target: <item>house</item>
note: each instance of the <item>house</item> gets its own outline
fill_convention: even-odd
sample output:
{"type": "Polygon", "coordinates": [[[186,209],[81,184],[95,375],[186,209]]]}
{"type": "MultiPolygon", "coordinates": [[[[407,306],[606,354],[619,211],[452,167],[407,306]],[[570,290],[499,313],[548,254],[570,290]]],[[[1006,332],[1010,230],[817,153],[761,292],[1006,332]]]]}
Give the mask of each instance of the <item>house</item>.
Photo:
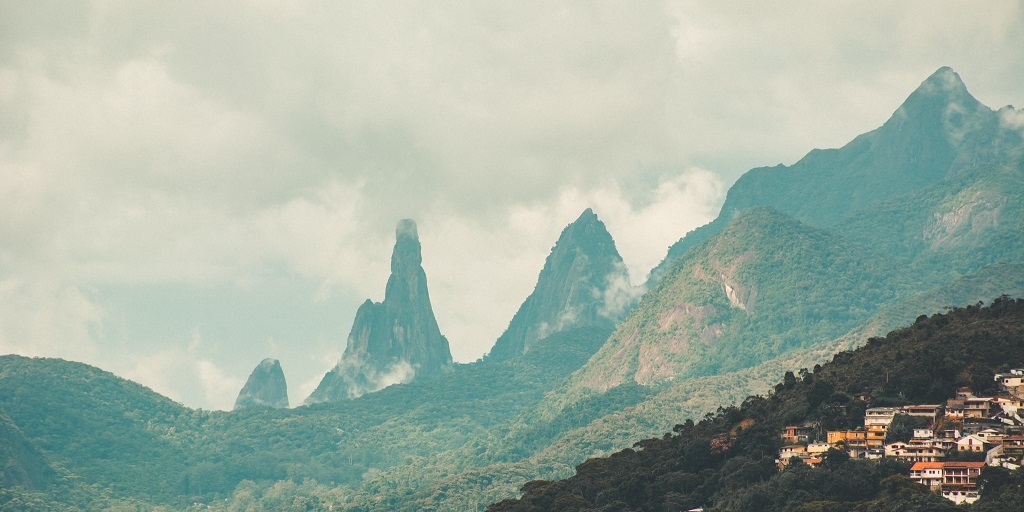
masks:
{"type": "Polygon", "coordinates": [[[888,458],[902,458],[909,443],[898,441],[884,445],[884,456],[888,458]]]}
{"type": "Polygon", "coordinates": [[[882,426],[887,428],[892,421],[896,414],[900,412],[900,408],[894,407],[873,407],[875,408],[870,408],[865,411],[865,427],[873,426],[882,426]]]}
{"type": "Polygon", "coordinates": [[[823,458],[819,455],[828,449],[827,443],[814,443],[815,449],[813,453],[808,451],[808,446],[800,444],[784,446],[780,451],[779,457],[776,461],[778,467],[781,472],[790,462],[794,456],[806,464],[812,467],[817,467],[821,465],[823,458]],[[820,450],[820,445],[824,445],[826,450],[820,450]]]}
{"type": "Polygon", "coordinates": [[[887,425],[873,425],[875,424],[866,426],[867,435],[866,433],[865,443],[868,448],[879,448],[883,447],[888,427],[887,425]]]}
{"type": "Polygon", "coordinates": [[[867,431],[863,429],[853,429],[855,430],[827,431],[827,443],[832,446],[845,451],[853,458],[865,458],[867,454],[867,431]]]}
{"type": "Polygon", "coordinates": [[[934,492],[940,491],[942,481],[942,474],[943,462],[917,462],[910,468],[910,478],[920,484],[924,485],[934,492]]]}
{"type": "Polygon", "coordinates": [[[940,440],[911,440],[903,450],[899,457],[914,462],[937,462],[945,458],[948,450],[940,440]]]}
{"type": "Polygon", "coordinates": [[[943,429],[939,434],[939,438],[952,439],[954,440],[962,437],[960,430],[956,429],[943,429]]]}
{"type": "Polygon", "coordinates": [[[989,418],[993,404],[991,398],[975,397],[964,399],[964,418],[989,418]]]}
{"type": "Polygon", "coordinates": [[[994,379],[1000,388],[1008,392],[1012,392],[1017,388],[1024,386],[1024,369],[1013,369],[1006,373],[1001,373],[995,374],[994,379]]]}
{"type": "Polygon", "coordinates": [[[793,457],[796,457],[802,459],[807,457],[806,446],[802,445],[788,445],[782,447],[779,453],[779,457],[776,461],[779,471],[783,470],[790,462],[793,457]]]}
{"type": "Polygon", "coordinates": [[[934,431],[931,429],[913,429],[913,439],[930,439],[934,437],[934,431]]]}
{"type": "Polygon", "coordinates": [[[985,466],[985,462],[944,462],[943,467],[943,478],[941,486],[941,495],[957,504],[972,503],[978,499],[978,478],[980,477],[981,469],[985,466]]]}
{"type": "Polygon", "coordinates": [[[1004,435],[1001,430],[993,428],[987,428],[989,429],[982,430],[974,434],[985,442],[989,444],[996,445],[1001,445],[1001,442],[1004,435]]]}
{"type": "Polygon", "coordinates": [[[985,463],[981,462],[917,462],[911,467],[910,474],[911,479],[927,487],[934,492],[938,492],[944,497],[958,504],[965,503],[972,503],[978,499],[978,478],[985,463]]]}
{"type": "Polygon", "coordinates": [[[824,453],[828,451],[831,447],[828,443],[824,442],[817,442],[815,443],[809,443],[807,446],[807,453],[814,455],[819,455],[824,453]]]}
{"type": "Polygon", "coordinates": [[[940,414],[942,407],[941,405],[909,405],[902,408],[903,413],[911,416],[920,417],[925,417],[933,419],[937,418],[940,414]]]}
{"type": "Polygon", "coordinates": [[[965,419],[962,426],[964,434],[974,434],[986,429],[999,428],[1004,424],[999,419],[993,418],[979,418],[978,417],[965,419]]]}
{"type": "Polygon", "coordinates": [[[805,425],[792,425],[785,427],[781,437],[783,441],[790,444],[803,443],[807,442],[814,431],[814,427],[805,425]]]}
{"type": "Polygon", "coordinates": [[[982,452],[987,451],[986,442],[980,437],[974,434],[973,434],[962,437],[956,441],[957,449],[959,451],[982,452]]]}
{"type": "Polygon", "coordinates": [[[1024,457],[1024,436],[1020,435],[1008,435],[1003,438],[1001,445],[1003,448],[1005,455],[1019,461],[1023,455],[1024,457]]]}

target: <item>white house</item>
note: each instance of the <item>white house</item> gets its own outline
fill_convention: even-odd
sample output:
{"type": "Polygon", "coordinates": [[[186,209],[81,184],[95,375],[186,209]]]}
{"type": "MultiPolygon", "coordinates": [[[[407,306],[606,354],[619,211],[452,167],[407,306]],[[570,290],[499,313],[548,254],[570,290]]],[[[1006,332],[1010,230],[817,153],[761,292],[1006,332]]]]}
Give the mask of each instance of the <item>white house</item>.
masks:
{"type": "Polygon", "coordinates": [[[896,414],[900,412],[900,408],[896,407],[877,407],[873,408],[870,408],[865,411],[865,427],[878,426],[888,427],[896,414]]]}
{"type": "Polygon", "coordinates": [[[958,452],[959,451],[983,452],[986,451],[985,445],[987,443],[980,437],[974,434],[972,434],[960,438],[956,442],[958,452]]]}

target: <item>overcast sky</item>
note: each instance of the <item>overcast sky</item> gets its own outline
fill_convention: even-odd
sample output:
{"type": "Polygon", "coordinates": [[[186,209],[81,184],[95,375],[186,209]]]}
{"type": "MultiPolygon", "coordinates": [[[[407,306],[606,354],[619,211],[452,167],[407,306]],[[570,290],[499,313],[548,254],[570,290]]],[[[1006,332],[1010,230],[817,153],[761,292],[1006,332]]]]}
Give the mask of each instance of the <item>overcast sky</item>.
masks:
{"type": "Polygon", "coordinates": [[[144,384],[191,407],[229,408],[251,369],[266,356],[282,360],[293,404],[300,403],[342,353],[356,307],[364,299],[382,300],[396,221],[406,216],[417,220],[434,311],[457,361],[469,362],[486,353],[529,292],[559,231],[589,206],[606,222],[637,285],[675,239],[715,216],[729,185],[749,167],[794,162],[813,148],[836,147],[882,124],[912,90],[941,65],[953,66],[975,96],[990,107],[1024,103],[1024,9],[1021,1],[720,2],[320,2],[249,0],[235,2],[53,1],[0,1],[0,353],[63,357],[96,365],[144,384]]]}

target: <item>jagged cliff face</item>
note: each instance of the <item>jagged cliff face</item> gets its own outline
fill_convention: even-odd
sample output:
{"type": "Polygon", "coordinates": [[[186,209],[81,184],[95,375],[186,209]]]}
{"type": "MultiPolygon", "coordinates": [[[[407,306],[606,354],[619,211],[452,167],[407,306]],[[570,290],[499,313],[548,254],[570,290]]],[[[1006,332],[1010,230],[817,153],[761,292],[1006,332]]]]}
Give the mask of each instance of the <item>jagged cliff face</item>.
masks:
{"type": "Polygon", "coordinates": [[[260,407],[285,408],[289,406],[286,381],[279,360],[267,358],[263,360],[253,371],[238,396],[234,406],[235,410],[248,407],[260,407]]]}
{"type": "Polygon", "coordinates": [[[440,333],[430,302],[425,273],[421,265],[422,259],[421,248],[415,223],[407,219],[400,222],[396,230],[396,243],[392,254],[391,273],[387,283],[384,301],[377,303],[367,300],[358,310],[348,338],[348,345],[338,365],[326,375],[312,395],[307,399],[307,403],[353,398],[395,384],[436,377],[451,371],[452,359],[447,339],[440,333]]]}
{"type": "Polygon", "coordinates": [[[488,358],[495,360],[505,360],[525,354],[534,342],[556,332],[571,328],[584,327],[612,328],[625,314],[634,302],[636,295],[630,284],[628,274],[611,236],[593,211],[588,208],[578,219],[564,229],[546,261],[534,290],[514,316],[508,328],[496,342],[488,358]]]}
{"type": "MultiPolygon", "coordinates": [[[[670,248],[667,258],[650,273],[653,281],[661,277],[675,259],[694,246],[720,232],[740,212],[753,206],[768,205],[807,224],[841,230],[848,217],[891,198],[897,198],[959,175],[980,163],[1019,154],[1021,130],[1008,128],[1002,119],[1017,113],[1012,109],[996,112],[977,101],[952,69],[945,67],[935,72],[919,86],[881,127],[858,137],[840,149],[813,150],[794,165],[757,168],[745,173],[730,189],[720,214],[713,222],[689,233],[670,248]]],[[[960,232],[960,227],[950,230],[943,227],[931,234],[930,242],[940,247],[951,237],[941,230],[960,232]]],[[[999,206],[987,203],[982,209],[990,211],[999,206]]]]}

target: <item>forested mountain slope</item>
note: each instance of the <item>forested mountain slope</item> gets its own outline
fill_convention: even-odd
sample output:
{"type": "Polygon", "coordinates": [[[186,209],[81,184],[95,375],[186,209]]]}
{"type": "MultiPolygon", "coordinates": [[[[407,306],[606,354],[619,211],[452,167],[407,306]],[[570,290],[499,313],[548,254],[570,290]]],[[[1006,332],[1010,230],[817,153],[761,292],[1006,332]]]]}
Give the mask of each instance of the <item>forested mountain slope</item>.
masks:
{"type": "MultiPolygon", "coordinates": [[[[744,510],[778,511],[801,510],[955,510],[945,499],[921,491],[895,475],[906,475],[908,466],[894,462],[860,462],[832,456],[821,471],[809,471],[797,465],[779,474],[773,461],[782,442],[778,436],[784,425],[812,419],[834,428],[852,427],[862,417],[865,404],[857,397],[869,395],[881,404],[932,403],[950,396],[958,386],[992,387],[991,374],[1024,364],[1024,300],[1000,298],[987,307],[971,306],[928,318],[921,317],[911,326],[891,333],[884,339],[875,339],[856,351],[839,353],[832,361],[798,378],[790,374],[766,396],[750,396],[737,407],[726,407],[696,423],[687,421],[660,438],[648,439],[607,458],[591,459],[577,467],[575,476],[558,482],[535,481],[524,485],[522,499],[499,502],[488,511],[681,510],[702,507],[709,511],[744,510]]],[[[1003,485],[984,495],[976,508],[987,511],[986,504],[1020,499],[1021,485],[1003,485]]],[[[1008,477],[1024,481],[1023,474],[1008,477]]]]}

